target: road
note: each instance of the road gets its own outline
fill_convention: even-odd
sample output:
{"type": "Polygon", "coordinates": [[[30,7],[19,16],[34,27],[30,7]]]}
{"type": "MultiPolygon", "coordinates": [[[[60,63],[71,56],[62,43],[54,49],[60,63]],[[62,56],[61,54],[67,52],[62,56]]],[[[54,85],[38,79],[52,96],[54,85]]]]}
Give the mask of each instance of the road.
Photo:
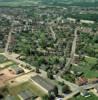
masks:
{"type": "Polygon", "coordinates": [[[72,45],[71,54],[70,52],[70,57],[67,62],[65,66],[62,70],[62,72],[60,69],[60,73],[59,71],[58,76],[62,75],[64,72],[69,70],[70,66],[72,63],[73,62],[76,49],[76,44],[78,36],[77,35],[78,28],[76,28],[74,32],[74,37],[72,45]]]}
{"type": "Polygon", "coordinates": [[[6,44],[5,49],[5,53],[9,52],[8,51],[11,40],[11,36],[13,31],[13,23],[11,26],[11,29],[8,35],[7,43],[6,44]]]}
{"type": "Polygon", "coordinates": [[[98,87],[98,83],[94,83],[96,84],[89,84],[81,86],[80,87],[86,90],[88,89],[92,89],[93,88],[97,85],[98,87]]]}
{"type": "Polygon", "coordinates": [[[81,92],[81,90],[86,90],[94,88],[97,84],[98,87],[98,83],[94,84],[92,84],[84,85],[79,87],[71,93],[65,96],[64,99],[65,100],[67,100],[71,98],[75,95],[81,92]]]}
{"type": "Polygon", "coordinates": [[[78,28],[76,28],[74,32],[74,39],[72,45],[71,55],[70,55],[73,61],[75,53],[76,49],[77,38],[78,38],[77,34],[78,28]]]}
{"type": "Polygon", "coordinates": [[[54,32],[52,27],[50,25],[49,29],[50,28],[51,33],[54,40],[56,40],[56,35],[55,34],[57,33],[54,32]]]}

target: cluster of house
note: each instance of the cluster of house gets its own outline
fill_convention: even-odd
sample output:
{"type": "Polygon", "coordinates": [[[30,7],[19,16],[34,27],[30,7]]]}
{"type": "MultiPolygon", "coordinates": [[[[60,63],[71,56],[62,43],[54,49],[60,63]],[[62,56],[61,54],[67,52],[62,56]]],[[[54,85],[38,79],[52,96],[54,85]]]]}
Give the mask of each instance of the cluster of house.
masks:
{"type": "Polygon", "coordinates": [[[79,85],[79,86],[82,85],[86,85],[88,82],[86,78],[84,77],[79,77],[75,79],[75,83],[79,85]]]}
{"type": "Polygon", "coordinates": [[[79,76],[81,77],[77,77],[75,80],[75,83],[79,85],[79,86],[89,84],[93,84],[94,82],[94,84],[97,83],[98,83],[98,78],[87,79],[83,76],[79,76]]]}

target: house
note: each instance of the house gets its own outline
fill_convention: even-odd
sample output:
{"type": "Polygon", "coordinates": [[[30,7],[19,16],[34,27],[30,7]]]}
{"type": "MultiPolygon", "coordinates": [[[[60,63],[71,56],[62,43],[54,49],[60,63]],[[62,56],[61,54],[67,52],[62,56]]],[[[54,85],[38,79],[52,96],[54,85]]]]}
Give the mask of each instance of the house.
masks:
{"type": "Polygon", "coordinates": [[[88,83],[88,80],[84,77],[81,76],[81,77],[76,78],[75,80],[76,84],[80,85],[78,86],[84,85],[88,83]]]}
{"type": "Polygon", "coordinates": [[[80,31],[84,33],[92,33],[92,28],[88,27],[81,27],[80,31]]]}
{"type": "Polygon", "coordinates": [[[18,96],[20,99],[21,100],[35,100],[36,97],[31,91],[27,90],[23,90],[25,91],[21,91],[18,95],[18,96]]]}
{"type": "Polygon", "coordinates": [[[52,92],[54,92],[55,86],[55,85],[51,83],[51,82],[46,79],[45,79],[38,75],[37,75],[33,77],[31,77],[32,83],[33,83],[41,89],[46,93],[48,94],[52,92]]]}
{"type": "Polygon", "coordinates": [[[95,22],[94,21],[86,20],[80,20],[80,23],[83,24],[83,23],[86,24],[94,24],[95,22]]]}

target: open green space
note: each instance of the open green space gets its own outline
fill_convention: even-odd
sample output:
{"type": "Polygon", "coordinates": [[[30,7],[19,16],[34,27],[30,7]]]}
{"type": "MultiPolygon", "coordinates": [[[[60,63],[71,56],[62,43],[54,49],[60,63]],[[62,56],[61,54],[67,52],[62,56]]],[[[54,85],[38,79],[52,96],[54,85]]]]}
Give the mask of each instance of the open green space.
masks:
{"type": "Polygon", "coordinates": [[[85,62],[86,62],[91,65],[95,64],[97,61],[97,59],[93,57],[85,57],[85,62]]]}
{"type": "Polygon", "coordinates": [[[5,50],[0,48],[0,53],[3,53],[4,51],[5,50]]]}
{"type": "MultiPolygon", "coordinates": [[[[87,55],[93,57],[98,58],[98,35],[96,35],[98,34],[94,35],[88,33],[80,32],[79,35],[79,43],[77,44],[77,48],[76,53],[80,55],[84,55],[82,54],[87,55]]],[[[95,29],[96,29],[96,28],[95,27],[95,29]]]]}
{"type": "Polygon", "coordinates": [[[0,64],[5,62],[9,61],[7,58],[2,55],[0,55],[0,64]]]}
{"type": "Polygon", "coordinates": [[[98,22],[97,17],[98,15],[96,14],[77,14],[79,15],[75,14],[71,14],[66,16],[70,17],[80,20],[82,19],[87,20],[93,20],[98,22]]]}
{"type": "Polygon", "coordinates": [[[84,57],[86,58],[82,61],[80,61],[79,65],[75,68],[83,72],[85,77],[90,78],[98,77],[98,71],[96,70],[92,70],[92,67],[95,67],[96,62],[97,64],[97,59],[92,57],[84,57]]]}

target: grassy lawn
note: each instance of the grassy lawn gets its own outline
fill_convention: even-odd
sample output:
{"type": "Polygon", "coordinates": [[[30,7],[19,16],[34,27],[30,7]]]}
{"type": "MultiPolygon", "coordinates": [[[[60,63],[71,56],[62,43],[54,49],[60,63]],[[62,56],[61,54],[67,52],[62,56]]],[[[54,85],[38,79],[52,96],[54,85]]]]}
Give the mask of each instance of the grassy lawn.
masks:
{"type": "Polygon", "coordinates": [[[98,77],[98,71],[92,70],[90,70],[91,67],[84,64],[84,62],[82,62],[82,64],[78,66],[73,66],[77,68],[72,68],[80,72],[83,72],[85,77],[87,78],[91,78],[98,77]]]}
{"type": "Polygon", "coordinates": [[[2,55],[0,55],[0,64],[5,62],[9,61],[7,58],[2,55]]]}
{"type": "Polygon", "coordinates": [[[87,71],[83,72],[85,73],[85,77],[90,78],[98,77],[98,72],[94,71],[87,70],[89,71],[85,72],[87,71]]]}
{"type": "Polygon", "coordinates": [[[5,50],[0,48],[0,53],[3,53],[4,51],[5,50]]]}
{"type": "Polygon", "coordinates": [[[8,61],[6,62],[5,62],[1,64],[0,65],[0,69],[3,69],[8,67],[14,64],[13,63],[12,61],[8,61]]]}
{"type": "Polygon", "coordinates": [[[85,98],[87,97],[84,97],[80,95],[77,96],[72,98],[72,99],[69,100],[98,100],[98,97],[91,93],[89,94],[92,96],[85,98]]]}
{"type": "Polygon", "coordinates": [[[94,44],[94,48],[97,49],[98,49],[98,44],[96,44],[98,43],[94,44]]]}
{"type": "Polygon", "coordinates": [[[92,70],[91,67],[95,65],[97,61],[97,59],[92,57],[84,57],[86,58],[82,61],[79,61],[81,62],[77,65],[79,66],[73,66],[72,69],[78,71],[84,72],[84,76],[87,78],[91,78],[98,77],[98,71],[96,70],[92,70]]]}
{"type": "Polygon", "coordinates": [[[93,57],[85,57],[85,61],[90,64],[92,65],[96,63],[97,61],[97,59],[93,57]]]}
{"type": "Polygon", "coordinates": [[[14,63],[9,67],[11,68],[15,68],[19,67],[18,64],[14,63]]]}
{"type": "Polygon", "coordinates": [[[86,57],[85,60],[85,65],[83,69],[83,71],[85,74],[84,75],[88,78],[98,77],[98,72],[94,70],[91,70],[91,68],[95,63],[96,65],[97,59],[96,58],[90,57],[86,57]]]}

